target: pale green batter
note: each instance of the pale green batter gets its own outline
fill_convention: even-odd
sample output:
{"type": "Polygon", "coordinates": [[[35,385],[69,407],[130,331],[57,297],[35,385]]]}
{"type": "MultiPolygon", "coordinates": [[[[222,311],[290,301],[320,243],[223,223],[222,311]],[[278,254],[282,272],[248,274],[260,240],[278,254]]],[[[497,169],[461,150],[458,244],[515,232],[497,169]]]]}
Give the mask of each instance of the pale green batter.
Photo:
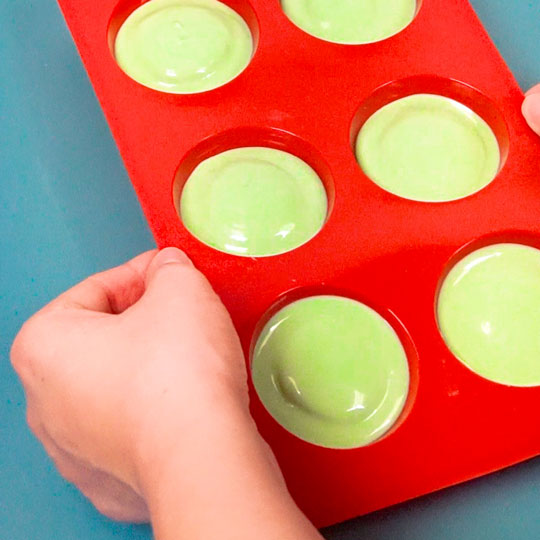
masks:
{"type": "Polygon", "coordinates": [[[291,21],[306,32],[321,39],[333,42],[347,44],[363,44],[382,40],[392,36],[400,31],[410,24],[414,18],[417,6],[416,0],[281,0],[282,8],[291,21]]]}
{"type": "Polygon", "coordinates": [[[359,164],[368,177],[385,190],[408,199],[427,202],[441,202],[459,199],[479,191],[491,182],[497,174],[500,163],[500,153],[497,139],[486,122],[469,108],[449,98],[427,94],[417,94],[393,102],[373,114],[361,128],[356,144],[356,153],[359,164]]]}
{"type": "Polygon", "coordinates": [[[199,164],[189,178],[181,194],[180,207],[181,217],[186,228],[201,241],[221,251],[241,256],[261,257],[280,254],[297,248],[317,234],[325,222],[327,211],[327,200],[325,188],[317,174],[309,165],[297,157],[284,151],[263,147],[243,147],[224,152],[208,159],[199,164]]]}
{"type": "Polygon", "coordinates": [[[165,92],[183,94],[203,92],[221,86],[236,77],[249,64],[253,51],[253,42],[249,28],[241,16],[224,4],[216,0],[151,0],[139,7],[130,15],[119,30],[115,44],[115,56],[119,65],[125,73],[138,82],[148,87],[165,92]]]}
{"type": "Polygon", "coordinates": [[[381,437],[392,427],[402,411],[408,394],[409,384],[409,373],[407,357],[395,331],[380,315],[363,304],[346,298],[331,296],[316,296],[294,302],[281,310],[267,323],[258,339],[252,358],[252,376],[257,393],[270,414],[286,429],[302,439],[317,445],[332,448],[353,448],[366,445],[381,437]]]}
{"type": "Polygon", "coordinates": [[[438,299],[438,317],[440,329],[447,344],[457,358],[472,370],[486,379],[511,386],[540,386],[540,250],[517,244],[498,244],[478,250],[467,256],[456,265],[445,280],[438,299]]]}

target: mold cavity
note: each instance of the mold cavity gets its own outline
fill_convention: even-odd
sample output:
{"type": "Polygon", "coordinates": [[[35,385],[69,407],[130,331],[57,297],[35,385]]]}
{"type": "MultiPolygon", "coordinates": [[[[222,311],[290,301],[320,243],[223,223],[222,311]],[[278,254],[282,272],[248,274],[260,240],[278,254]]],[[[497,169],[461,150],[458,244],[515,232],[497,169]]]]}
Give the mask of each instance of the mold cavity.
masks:
{"type": "Polygon", "coordinates": [[[146,1],[128,0],[118,4],[112,15],[109,26],[109,46],[118,65],[128,76],[144,86],[163,92],[177,94],[192,94],[208,91],[222,86],[237,77],[248,65],[257,46],[258,28],[256,17],[249,3],[245,0],[226,1],[208,0],[152,0],[146,1]]]}
{"type": "Polygon", "coordinates": [[[412,23],[421,6],[421,0],[364,0],[355,2],[340,0],[281,0],[281,5],[285,14],[294,24],[307,33],[320,39],[331,42],[348,45],[366,44],[381,41],[391,37],[399,33],[412,23]]]}
{"type": "Polygon", "coordinates": [[[351,130],[351,144],[363,172],[375,183],[387,191],[404,198],[424,202],[446,202],[470,196],[490,184],[504,165],[508,152],[508,131],[502,115],[492,101],[473,88],[457,81],[432,76],[419,76],[390,83],[376,90],[360,107],[353,120],[351,130]]]}
{"type": "Polygon", "coordinates": [[[261,257],[277,255],[296,249],[310,240],[321,230],[331,210],[333,199],[333,184],[327,165],[317,151],[303,140],[287,132],[272,129],[240,128],[207,139],[189,152],[182,161],[176,175],[173,188],[173,196],[177,211],[185,227],[202,242],[218,250],[238,256],[261,257]]]}
{"type": "Polygon", "coordinates": [[[251,372],[257,394],[267,410],[279,424],[302,440],[328,448],[347,449],[365,446],[387,435],[401,424],[411,405],[411,398],[416,392],[416,370],[409,367],[409,353],[414,358],[414,347],[401,326],[393,324],[365,304],[347,297],[332,295],[316,295],[278,303],[263,319],[257,330],[251,353],[251,372]]]}
{"type": "Polygon", "coordinates": [[[443,275],[436,301],[436,314],[440,332],[445,342],[455,357],[476,374],[493,382],[518,387],[540,386],[540,240],[530,242],[528,235],[522,238],[514,233],[486,239],[472,243],[452,259],[443,275]]]}

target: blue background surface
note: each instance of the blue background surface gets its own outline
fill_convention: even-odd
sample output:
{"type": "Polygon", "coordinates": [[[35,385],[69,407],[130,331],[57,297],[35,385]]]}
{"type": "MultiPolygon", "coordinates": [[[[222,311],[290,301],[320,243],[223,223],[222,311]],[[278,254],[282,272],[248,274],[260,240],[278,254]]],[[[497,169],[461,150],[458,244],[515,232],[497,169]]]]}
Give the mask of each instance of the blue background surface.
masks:
{"type": "MultiPolygon", "coordinates": [[[[154,245],[114,143],[56,3],[52,0],[0,0],[0,540],[64,540],[151,539],[150,528],[115,524],[98,515],[77,491],[58,476],[41,448],[24,425],[24,395],[8,362],[9,347],[22,322],[51,298],[89,274],[116,264],[154,245]]],[[[540,458],[509,470],[332,528],[325,534],[332,539],[402,540],[437,539],[498,539],[536,540],[540,539],[540,458]]],[[[540,81],[540,0],[472,0],[473,5],[524,89],[540,81]]]]}

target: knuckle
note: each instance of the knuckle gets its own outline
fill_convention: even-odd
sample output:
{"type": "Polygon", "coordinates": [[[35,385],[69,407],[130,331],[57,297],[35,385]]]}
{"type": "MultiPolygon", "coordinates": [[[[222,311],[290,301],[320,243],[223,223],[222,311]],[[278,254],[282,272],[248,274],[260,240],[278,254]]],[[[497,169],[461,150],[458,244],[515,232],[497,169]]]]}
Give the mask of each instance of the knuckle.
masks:
{"type": "Polygon", "coordinates": [[[31,361],[33,354],[39,331],[40,321],[35,317],[33,317],[23,324],[16,337],[11,348],[10,357],[12,366],[21,378],[25,379],[31,372],[31,361]]]}
{"type": "Polygon", "coordinates": [[[16,336],[11,348],[10,355],[11,364],[25,386],[30,385],[34,382],[45,365],[47,360],[53,356],[50,352],[55,350],[55,336],[57,329],[54,320],[44,313],[39,312],[24,323],[16,336]]]}

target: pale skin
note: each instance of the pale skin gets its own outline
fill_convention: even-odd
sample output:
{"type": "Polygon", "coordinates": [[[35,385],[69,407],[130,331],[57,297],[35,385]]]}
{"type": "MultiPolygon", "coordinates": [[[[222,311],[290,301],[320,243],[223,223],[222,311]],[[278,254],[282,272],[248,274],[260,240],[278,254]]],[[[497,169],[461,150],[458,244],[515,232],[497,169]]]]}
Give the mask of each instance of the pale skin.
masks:
{"type": "MultiPolygon", "coordinates": [[[[249,413],[245,362],[238,338],[227,312],[208,282],[179,249],[146,252],[123,265],[88,278],[50,303],[24,324],[12,347],[11,360],[25,387],[28,424],[51,457],[62,475],[77,486],[101,512],[114,519],[137,522],[152,521],[156,540],[200,539],[317,540],[322,538],[292,501],[271,450],[260,436],[249,413]]],[[[540,135],[540,84],[529,91],[523,105],[523,112],[531,128],[540,135]]]]}

